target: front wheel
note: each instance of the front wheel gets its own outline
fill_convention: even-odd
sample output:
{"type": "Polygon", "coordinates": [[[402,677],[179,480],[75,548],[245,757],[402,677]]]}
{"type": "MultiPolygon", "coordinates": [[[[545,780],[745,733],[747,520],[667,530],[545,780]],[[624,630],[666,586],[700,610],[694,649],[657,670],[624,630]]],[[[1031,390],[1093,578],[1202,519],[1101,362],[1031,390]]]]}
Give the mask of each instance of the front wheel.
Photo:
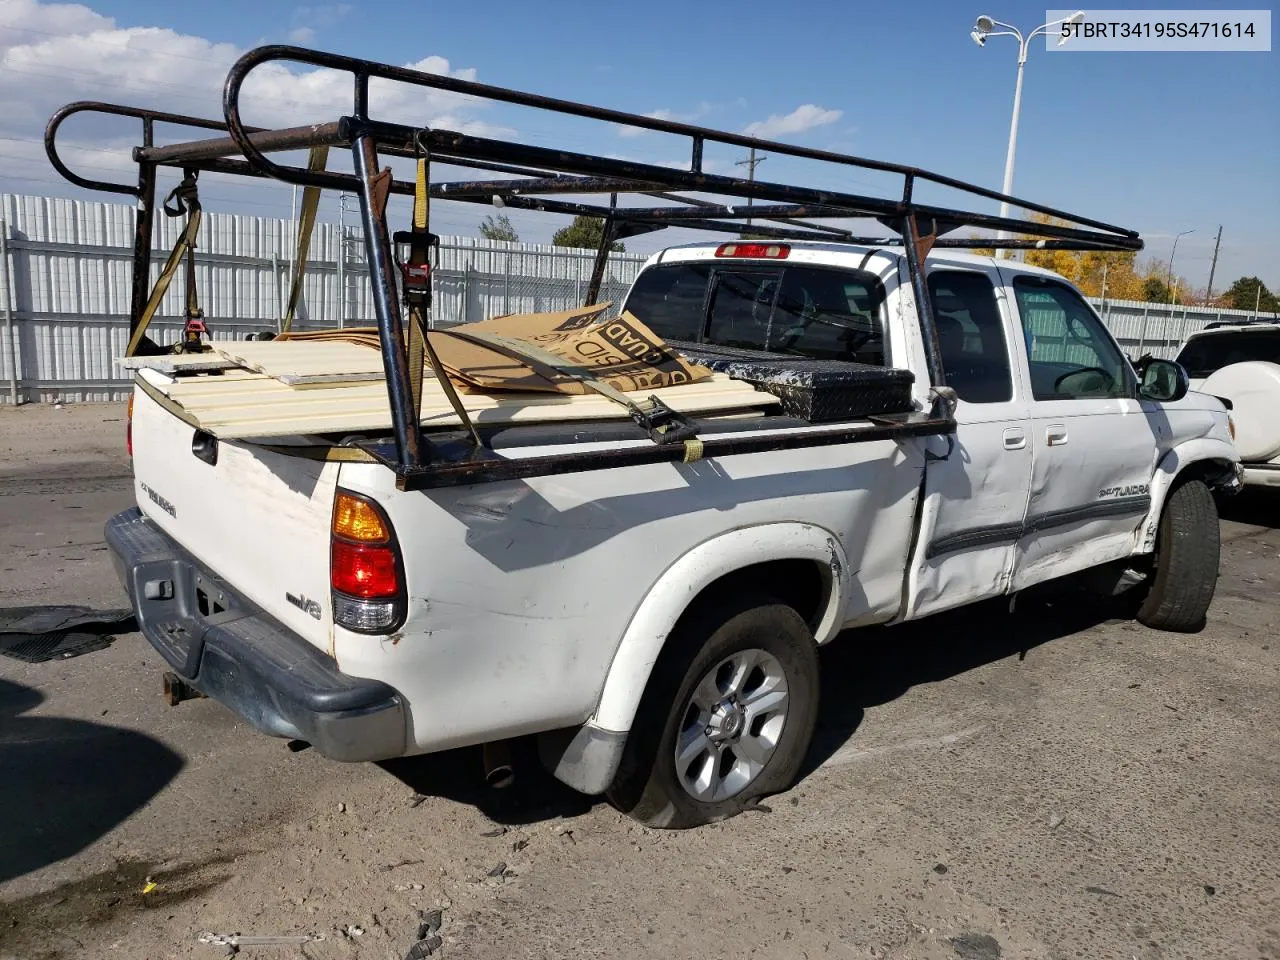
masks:
{"type": "Polygon", "coordinates": [[[1216,503],[1207,485],[1200,480],[1190,479],[1176,485],[1168,495],[1158,528],[1153,569],[1136,617],[1144,625],[1157,629],[1180,632],[1192,632],[1200,629],[1215,592],[1220,560],[1220,527],[1216,503]]]}
{"type": "Polygon", "coordinates": [[[816,643],[804,620],[791,607],[766,597],[718,604],[687,616],[670,640],[653,673],[634,722],[617,778],[607,796],[622,811],[652,828],[688,828],[735,815],[759,797],[788,788],[798,774],[816,723],[819,683],[816,643]]]}

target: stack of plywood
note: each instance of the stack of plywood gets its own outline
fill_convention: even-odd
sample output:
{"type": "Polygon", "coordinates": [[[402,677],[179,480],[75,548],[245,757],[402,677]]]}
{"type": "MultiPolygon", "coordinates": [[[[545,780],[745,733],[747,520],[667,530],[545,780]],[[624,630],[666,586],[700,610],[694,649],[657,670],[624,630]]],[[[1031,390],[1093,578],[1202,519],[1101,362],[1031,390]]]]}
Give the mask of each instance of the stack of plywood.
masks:
{"type": "MultiPolygon", "coordinates": [[[[130,366],[155,368],[144,378],[175,405],[190,422],[225,440],[390,430],[391,420],[381,352],[359,342],[313,337],[309,339],[216,343],[214,353],[132,359],[130,366]]],[[[594,393],[574,395],[544,392],[495,391],[488,393],[462,393],[461,399],[470,417],[480,425],[627,419],[627,412],[618,404],[594,393]]],[[[717,373],[699,382],[626,394],[637,402],[654,395],[678,412],[693,415],[721,415],[770,410],[778,399],[748,384],[717,373]]],[[[421,411],[423,428],[451,428],[462,424],[428,367],[424,380],[421,411]]]]}

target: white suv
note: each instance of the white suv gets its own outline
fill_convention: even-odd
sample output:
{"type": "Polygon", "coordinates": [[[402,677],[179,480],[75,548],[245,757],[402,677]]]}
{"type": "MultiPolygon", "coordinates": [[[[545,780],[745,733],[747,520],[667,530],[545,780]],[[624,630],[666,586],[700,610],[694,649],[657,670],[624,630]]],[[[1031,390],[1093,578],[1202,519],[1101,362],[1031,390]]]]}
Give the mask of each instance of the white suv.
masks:
{"type": "Polygon", "coordinates": [[[1259,486],[1280,486],[1280,420],[1275,416],[1280,407],[1280,322],[1245,322],[1236,324],[1214,324],[1189,338],[1178,355],[1177,362],[1187,370],[1192,389],[1219,397],[1230,403],[1235,431],[1235,442],[1244,466],[1244,483],[1259,486]]]}

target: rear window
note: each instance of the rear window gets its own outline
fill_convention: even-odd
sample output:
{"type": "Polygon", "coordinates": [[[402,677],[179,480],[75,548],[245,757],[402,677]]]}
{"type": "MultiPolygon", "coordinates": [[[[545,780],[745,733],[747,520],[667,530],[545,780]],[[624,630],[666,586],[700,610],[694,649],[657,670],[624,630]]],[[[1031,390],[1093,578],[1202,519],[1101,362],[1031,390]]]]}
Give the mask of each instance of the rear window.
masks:
{"type": "Polygon", "coordinates": [[[655,265],[640,274],[624,307],[666,340],[704,342],[718,345],[829,359],[851,360],[884,366],[885,356],[882,322],[884,289],[875,275],[862,271],[801,265],[767,264],[755,265],[695,262],[655,265]]]}
{"type": "Polygon", "coordinates": [[[1253,361],[1264,361],[1280,363],[1280,329],[1267,331],[1233,332],[1207,335],[1190,340],[1184,347],[1177,361],[1186,369],[1189,376],[1198,379],[1206,378],[1223,367],[1240,362],[1253,361]]]}

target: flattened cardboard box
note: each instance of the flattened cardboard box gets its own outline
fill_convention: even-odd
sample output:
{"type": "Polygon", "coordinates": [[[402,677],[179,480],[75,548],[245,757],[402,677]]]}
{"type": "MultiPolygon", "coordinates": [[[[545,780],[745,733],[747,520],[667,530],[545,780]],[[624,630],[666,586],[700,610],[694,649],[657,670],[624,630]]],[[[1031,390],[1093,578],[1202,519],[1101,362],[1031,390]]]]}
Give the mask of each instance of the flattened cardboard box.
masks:
{"type": "MultiPolygon", "coordinates": [[[[701,382],[712,377],[711,369],[686,361],[637,318],[626,311],[618,318],[600,319],[612,304],[606,303],[566,311],[506,316],[464,325],[458,331],[486,333],[523,340],[562,359],[566,365],[583,368],[596,378],[625,393],[701,382]]],[[[464,340],[444,330],[431,332],[431,340],[448,375],[465,390],[473,392],[530,391],[576,395],[590,392],[582,383],[543,364],[507,355],[497,348],[464,340]]]]}

